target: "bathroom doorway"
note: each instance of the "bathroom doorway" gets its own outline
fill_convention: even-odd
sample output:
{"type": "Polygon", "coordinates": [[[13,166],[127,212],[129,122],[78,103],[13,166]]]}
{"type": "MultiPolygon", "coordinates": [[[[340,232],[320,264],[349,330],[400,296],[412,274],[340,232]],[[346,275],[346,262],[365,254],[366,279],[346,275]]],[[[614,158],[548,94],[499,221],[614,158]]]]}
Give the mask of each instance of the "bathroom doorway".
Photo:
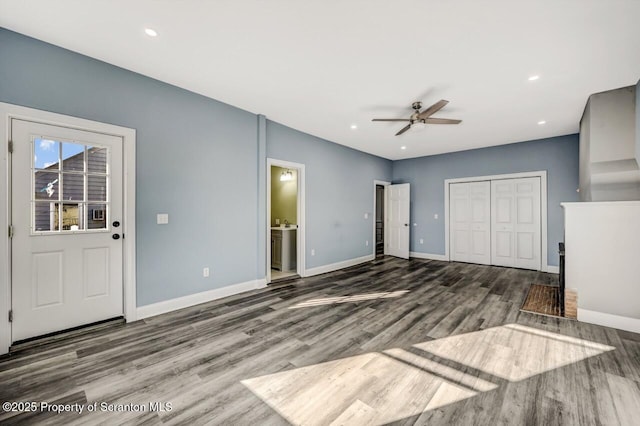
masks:
{"type": "Polygon", "coordinates": [[[267,178],[267,283],[273,283],[293,279],[303,276],[304,266],[304,225],[304,201],[303,197],[304,173],[304,165],[281,161],[268,158],[267,178]]]}

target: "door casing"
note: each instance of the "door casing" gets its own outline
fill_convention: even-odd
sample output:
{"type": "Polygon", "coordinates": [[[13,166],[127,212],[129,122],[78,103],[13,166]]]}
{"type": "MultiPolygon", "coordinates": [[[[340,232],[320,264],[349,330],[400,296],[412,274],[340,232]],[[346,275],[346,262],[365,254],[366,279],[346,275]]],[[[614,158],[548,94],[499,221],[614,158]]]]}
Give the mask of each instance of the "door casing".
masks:
{"type": "Polygon", "coordinates": [[[123,127],[5,103],[0,103],[0,173],[2,184],[0,184],[0,199],[3,203],[0,213],[0,354],[8,353],[12,340],[9,313],[11,306],[11,243],[8,230],[11,223],[10,189],[11,185],[11,157],[9,151],[9,143],[11,136],[10,121],[15,118],[51,125],[123,137],[123,218],[122,233],[126,235],[123,244],[123,288],[125,321],[131,322],[136,320],[136,262],[135,253],[136,241],[135,218],[135,154],[136,130],[123,127]]]}
{"type": "Polygon", "coordinates": [[[540,198],[541,218],[541,272],[558,272],[549,270],[552,268],[548,266],[547,233],[547,171],[538,171],[507,174],[448,179],[444,181],[445,212],[444,216],[445,220],[445,260],[451,261],[450,248],[449,198],[450,200],[449,185],[453,183],[472,182],[490,180],[512,179],[532,177],[539,177],[541,186],[540,198]]]}
{"type": "Polygon", "coordinates": [[[306,277],[306,251],[305,244],[306,240],[305,211],[305,166],[304,164],[275,159],[271,158],[267,158],[266,177],[266,246],[266,255],[265,274],[267,284],[271,282],[271,182],[271,168],[274,166],[297,170],[298,185],[297,188],[297,214],[298,228],[296,232],[296,272],[301,277],[306,277]]]}

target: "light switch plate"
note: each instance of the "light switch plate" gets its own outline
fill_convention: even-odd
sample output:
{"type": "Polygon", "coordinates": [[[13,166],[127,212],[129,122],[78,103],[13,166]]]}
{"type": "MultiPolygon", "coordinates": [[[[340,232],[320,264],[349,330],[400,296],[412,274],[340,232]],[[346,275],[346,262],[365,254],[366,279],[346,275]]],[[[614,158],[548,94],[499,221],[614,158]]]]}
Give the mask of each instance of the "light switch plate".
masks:
{"type": "Polygon", "coordinates": [[[169,215],[167,214],[157,214],[157,224],[168,224],[169,222],[169,215]]]}

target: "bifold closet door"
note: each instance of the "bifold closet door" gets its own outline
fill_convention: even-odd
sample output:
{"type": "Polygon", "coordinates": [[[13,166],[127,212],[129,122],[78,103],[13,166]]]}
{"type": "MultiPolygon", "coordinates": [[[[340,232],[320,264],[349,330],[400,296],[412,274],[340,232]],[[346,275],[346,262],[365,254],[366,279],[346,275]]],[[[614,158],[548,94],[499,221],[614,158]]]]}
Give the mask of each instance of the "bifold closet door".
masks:
{"type": "Polygon", "coordinates": [[[503,266],[537,270],[541,269],[541,246],[540,177],[496,180],[491,181],[491,226],[492,230],[491,247],[491,265],[503,266]]]}
{"type": "Polygon", "coordinates": [[[490,211],[490,181],[483,181],[479,182],[450,184],[450,216],[451,260],[483,264],[490,264],[491,260],[490,211]]]}

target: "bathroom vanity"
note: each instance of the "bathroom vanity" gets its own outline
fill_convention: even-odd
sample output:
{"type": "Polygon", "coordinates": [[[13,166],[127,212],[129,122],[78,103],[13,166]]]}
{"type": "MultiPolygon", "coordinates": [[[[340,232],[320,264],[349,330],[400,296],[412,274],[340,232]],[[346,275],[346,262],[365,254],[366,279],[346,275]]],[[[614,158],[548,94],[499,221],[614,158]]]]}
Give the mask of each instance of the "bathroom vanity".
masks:
{"type": "Polygon", "coordinates": [[[296,258],[297,250],[296,246],[297,228],[294,224],[289,227],[271,227],[271,268],[282,271],[296,271],[296,258]]]}

